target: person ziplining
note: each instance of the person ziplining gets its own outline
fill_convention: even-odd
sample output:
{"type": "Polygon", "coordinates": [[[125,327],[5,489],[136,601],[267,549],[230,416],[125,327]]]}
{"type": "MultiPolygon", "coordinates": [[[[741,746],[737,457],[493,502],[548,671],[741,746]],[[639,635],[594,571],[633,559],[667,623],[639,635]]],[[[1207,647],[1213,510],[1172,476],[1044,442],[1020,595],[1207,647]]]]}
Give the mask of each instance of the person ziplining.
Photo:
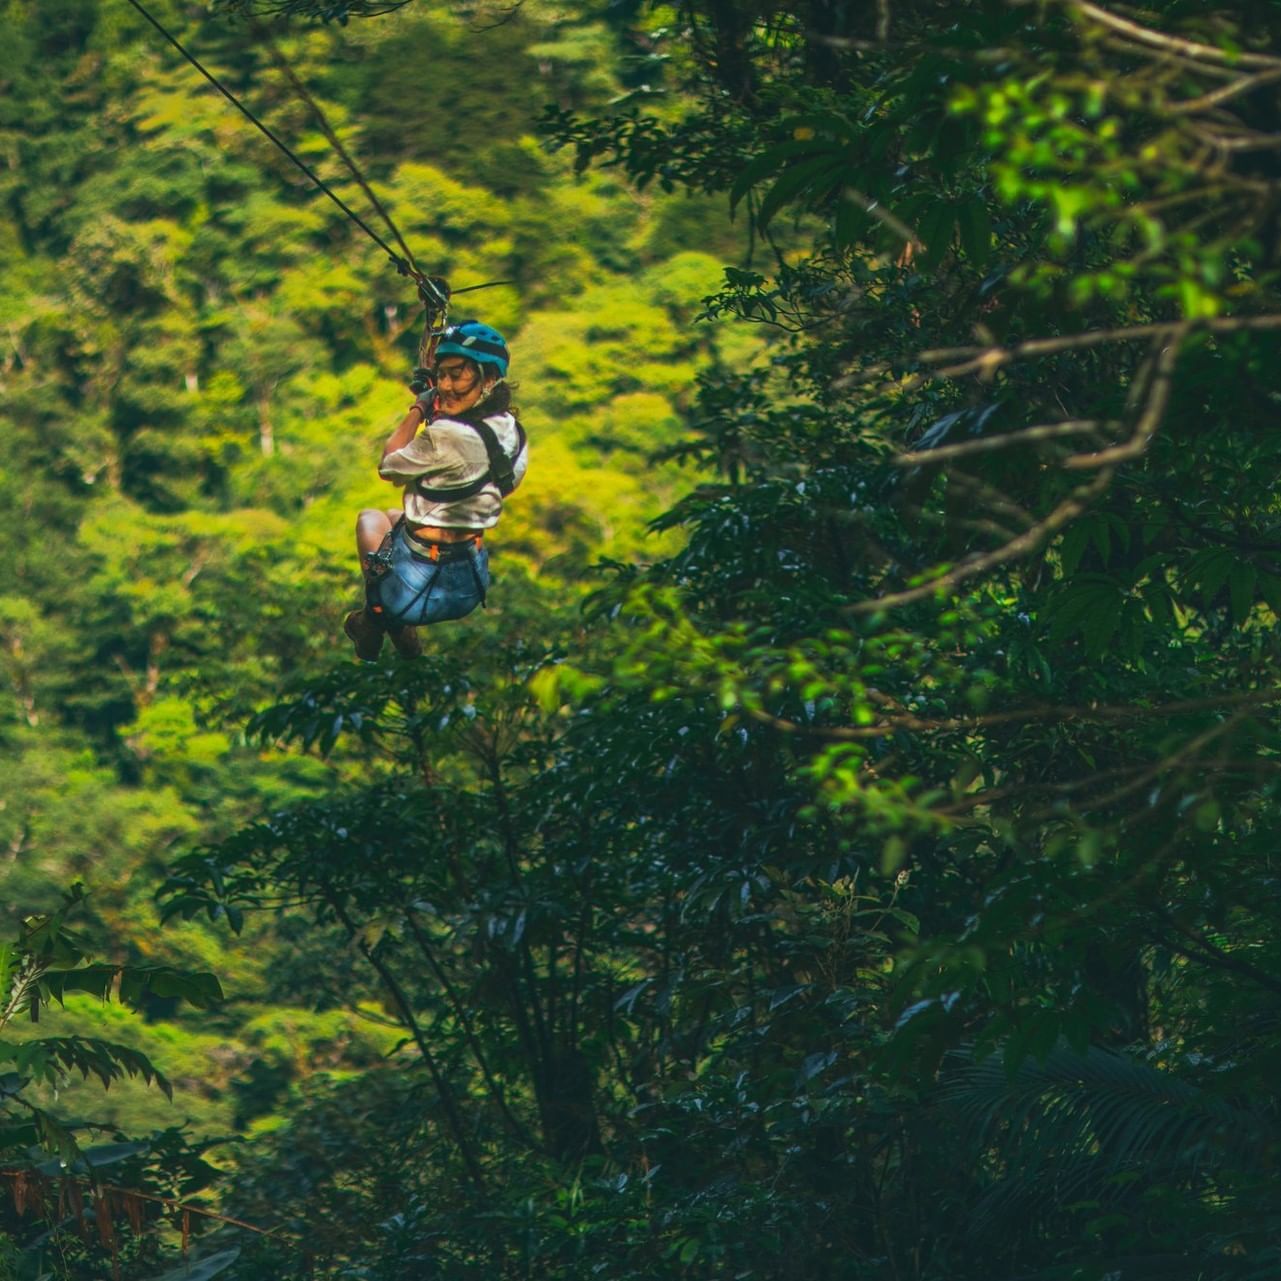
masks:
{"type": "Polygon", "coordinates": [[[496,329],[471,319],[446,328],[435,343],[430,388],[418,396],[384,446],[378,472],[383,479],[403,486],[402,510],[364,509],[357,518],[356,542],[366,590],[366,605],[348,615],[343,627],[361,661],[377,660],[386,634],[402,657],[416,657],[421,650],[415,627],[464,617],[484,602],[490,581],[484,534],[498,522],[504,500],[523,480],[528,460],[526,436],[513,409],[511,388],[506,379],[510,359],[506,342],[496,329]]]}
{"type": "MultiPolygon", "coordinates": [[[[343,626],[361,661],[376,662],[387,635],[403,658],[422,652],[415,627],[464,617],[485,601],[489,582],[488,555],[483,545],[484,532],[496,525],[504,500],[523,479],[527,464],[526,435],[514,413],[506,377],[511,356],[500,332],[474,319],[448,326],[449,282],[420,271],[401,233],[328,122],[322,110],[268,40],[276,64],[317,119],[324,134],[391,233],[401,252],[391,246],[136,0],[128,3],[387,255],[400,273],[415,280],[426,317],[411,388],[419,395],[386,443],[378,469],[384,479],[403,486],[402,509],[361,511],[357,521],[357,545],[365,587],[365,606],[347,615],[343,626]]],[[[451,292],[458,293],[512,282],[498,281],[451,292]]]]}

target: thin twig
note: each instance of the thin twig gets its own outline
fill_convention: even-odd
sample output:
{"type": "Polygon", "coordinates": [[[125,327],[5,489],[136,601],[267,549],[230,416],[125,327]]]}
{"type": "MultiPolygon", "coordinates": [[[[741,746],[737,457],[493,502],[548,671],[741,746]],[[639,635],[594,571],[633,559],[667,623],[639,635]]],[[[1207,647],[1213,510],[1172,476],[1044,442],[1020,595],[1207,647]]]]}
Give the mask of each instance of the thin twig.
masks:
{"type": "Polygon", "coordinates": [[[1135,792],[1199,753],[1201,749],[1222,736],[1241,723],[1245,715],[1245,710],[1238,710],[1230,717],[1212,726],[1192,738],[1175,752],[1143,771],[1139,775],[1089,803],[1089,808],[1102,809],[1135,792]]]}
{"type": "Polygon", "coordinates": [[[993,788],[977,790],[933,811],[943,817],[958,817],[974,809],[1012,798],[1045,793],[1056,796],[1068,796],[1085,788],[1107,781],[1131,777],[1140,770],[1141,766],[1123,766],[1100,771],[1072,780],[1054,783],[1029,781],[993,788]]]}
{"type": "MultiPolygon", "coordinates": [[[[1197,135],[1224,153],[1234,153],[1248,151],[1271,150],[1281,148],[1281,135],[1271,135],[1254,132],[1243,134],[1239,133],[1229,137],[1202,130],[1197,135]]],[[[1180,231],[1185,231],[1186,227],[1181,227],[1180,231]]]]}
{"type": "MultiPolygon", "coordinates": [[[[1236,74],[1232,68],[1212,62],[1198,60],[1173,51],[1164,51],[1156,64],[1159,69],[1178,68],[1202,76],[1217,77],[1226,81],[1234,80],[1236,74]]],[[[1106,49],[1120,53],[1128,57],[1146,57],[1150,59],[1154,56],[1150,48],[1114,33],[1108,33],[1103,38],[1102,44],[1106,49]]]]}
{"type": "Polygon", "coordinates": [[[1061,917],[1052,918],[1030,928],[1033,937],[1050,937],[1072,927],[1112,903],[1121,899],[1139,887],[1144,881],[1154,878],[1169,865],[1178,849],[1178,839],[1177,834],[1150,858],[1141,863],[1137,871],[1100,895],[1061,917]]]}
{"type": "MultiPolygon", "coordinates": [[[[278,1229],[266,1229],[237,1218],[212,1211],[174,1198],[110,1184],[101,1184],[75,1176],[61,1175],[60,1177],[84,1186],[94,1192],[108,1193],[161,1205],[171,1212],[183,1212],[244,1229],[259,1235],[288,1239],[287,1235],[278,1229]]],[[[0,1172],[0,1177],[10,1178],[19,1177],[30,1178],[35,1171],[31,1169],[3,1168],[0,1172]]]]}
{"type": "Polygon", "coordinates": [[[1281,67],[1257,73],[1237,80],[1195,98],[1175,103],[1166,103],[1166,110],[1175,115],[1194,114],[1211,109],[1257,88],[1281,79],[1281,67]]]}
{"type": "Polygon", "coordinates": [[[487,1182],[484,1171],[468,1137],[462,1114],[452,1088],[447,1080],[413,1011],[409,998],[393,973],[359,931],[342,904],[333,894],[326,896],[331,909],[361,954],[377,972],[421,1055],[431,1077],[451,1132],[469,1175],[477,1191],[485,1195],[487,1182]]]}
{"type": "Polygon", "coordinates": [[[947,479],[950,485],[972,494],[992,511],[1015,520],[1025,529],[1032,529],[1036,524],[1036,518],[1007,494],[993,485],[955,467],[949,470],[947,479]]]}
{"type": "Polygon", "coordinates": [[[922,242],[916,232],[900,219],[874,199],[853,188],[846,187],[843,192],[843,197],[859,207],[868,216],[880,222],[909,244],[922,249],[922,242]]]}

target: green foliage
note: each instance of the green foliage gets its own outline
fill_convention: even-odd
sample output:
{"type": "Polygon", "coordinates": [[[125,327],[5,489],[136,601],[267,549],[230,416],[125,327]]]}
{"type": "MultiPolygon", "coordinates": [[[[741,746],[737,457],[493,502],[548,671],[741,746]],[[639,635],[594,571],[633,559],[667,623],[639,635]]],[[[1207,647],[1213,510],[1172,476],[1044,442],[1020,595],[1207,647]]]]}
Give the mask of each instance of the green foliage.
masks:
{"type": "Polygon", "coordinates": [[[975,1208],[975,1234],[999,1230],[1020,1216],[1120,1212],[1143,1193],[1143,1186],[1166,1180],[1195,1183],[1202,1178],[1264,1168],[1269,1144],[1268,1122],[1258,1114],[1238,1109],[1210,1088],[1197,1086],[1151,1066],[1094,1047],[1081,1055],[1057,1046],[1040,1062],[1020,1063],[1013,1078],[995,1058],[959,1069],[944,1086],[940,1098],[972,1127],[976,1151],[997,1155],[991,1187],[975,1208]]]}
{"type": "Polygon", "coordinates": [[[223,1273],[237,1261],[241,1252],[240,1247],[233,1247],[186,1260],[177,1267],[166,1271],[155,1277],[153,1281],[210,1281],[214,1277],[223,1273]]]}
{"type": "Polygon", "coordinates": [[[83,902],[83,891],[76,885],[56,912],[28,917],[16,938],[0,945],[0,1060],[12,1067],[0,1076],[0,1152],[14,1209],[1,1212],[15,1276],[43,1276],[48,1253],[82,1255],[86,1268],[119,1267],[121,1248],[114,1221],[123,1208],[130,1232],[128,1252],[131,1277],[150,1269],[163,1254],[159,1241],[144,1232],[143,1198],[160,1205],[166,1196],[199,1191],[215,1173],[174,1129],[148,1141],[126,1140],[116,1131],[116,1142],[85,1144],[84,1135],[113,1131],[111,1126],[78,1118],[53,1105],[77,1074],[86,1081],[93,1077],[104,1091],[133,1077],[173,1098],[173,1086],[146,1054],[118,1042],[82,1036],[19,1035],[15,1020],[25,1014],[34,1025],[46,1017],[51,1002],[65,1003],[68,993],[90,992],[100,1000],[139,1005],[150,997],[184,998],[204,1007],[222,999],[221,988],[212,974],[182,972],[171,967],[141,967],[87,963],[80,938],[66,926],[66,917],[83,902]],[[119,1166],[105,1177],[119,1177],[125,1183],[120,1208],[102,1185],[102,1169],[119,1166]],[[87,1223],[93,1223],[100,1245],[90,1244],[87,1223]]]}
{"type": "MultiPolygon", "coordinates": [[[[0,989],[28,1008],[65,998],[63,1036],[6,1028],[14,1144],[64,1142],[41,1083],[85,1076],[112,1093],[74,1110],[122,1127],[85,1165],[201,1187],[200,1152],[172,1137],[129,1149],[122,1121],[152,1119],[126,1078],[166,1082],[202,1134],[236,1129],[219,1204],[272,1235],[220,1233],[191,1266],[242,1278],[849,1278],[884,1281],[1243,1281],[1276,1273],[1280,950],[1272,917],[1278,762],[1276,318],[1276,16],[1267,6],[1166,6],[1125,18],[1093,5],[916,4],[521,6],[505,16],[422,3],[361,25],[383,5],[221,3],[334,21],[279,36],[421,253],[461,282],[512,280],[474,303],[510,331],[533,469],[496,531],[492,609],[430,635],[426,658],[358,667],[332,652],[355,587],[348,532],[356,508],[389,502],[369,463],[402,403],[418,322],[400,280],[143,32],[86,4],[60,0],[45,12],[13,3],[2,127],[19,164],[4,184],[0,470],[9,554],[0,584],[0,733],[15,765],[0,784],[6,897],[44,915],[0,960],[0,989]],[[84,942],[65,935],[49,877],[93,871],[84,942]]],[[[185,34],[337,182],[346,181],[245,24],[202,21],[185,34]]],[[[106,1258],[74,1242],[65,1275],[103,1276],[106,1258]]],[[[137,1275],[167,1267],[155,1250],[123,1260],[137,1275]]]]}

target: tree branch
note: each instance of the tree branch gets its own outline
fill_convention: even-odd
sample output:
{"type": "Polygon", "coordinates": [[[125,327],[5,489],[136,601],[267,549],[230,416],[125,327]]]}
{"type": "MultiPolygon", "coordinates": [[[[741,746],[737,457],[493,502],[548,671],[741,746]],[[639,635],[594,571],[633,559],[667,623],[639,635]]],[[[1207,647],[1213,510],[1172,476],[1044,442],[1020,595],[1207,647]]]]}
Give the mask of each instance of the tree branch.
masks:
{"type": "Polygon", "coordinates": [[[1153,48],[1169,51],[1194,59],[1243,66],[1281,69],[1281,59],[1265,55],[1239,51],[1231,52],[1212,46],[1155,31],[1114,14],[1087,0],[1068,0],[1070,6],[1089,18],[1138,42],[1153,48]]]}
{"type": "Polygon", "coordinates": [[[1173,943],[1167,944],[1181,955],[1251,979],[1275,995],[1281,995],[1281,981],[1260,968],[1225,951],[1202,937],[1193,930],[1177,921],[1169,911],[1163,908],[1153,908],[1154,914],[1171,929],[1189,942],[1192,951],[1173,943]]]}
{"type": "Polygon", "coordinates": [[[862,741],[888,737],[902,731],[929,733],[948,732],[970,732],[999,726],[1042,721],[1129,722],[1135,719],[1151,719],[1243,707],[1260,707],[1281,701],[1281,688],[1241,692],[1209,698],[1178,700],[1153,707],[1138,705],[1089,705],[1085,706],[1043,705],[1008,712],[966,717],[922,718],[907,714],[894,716],[872,726],[811,726],[774,715],[758,707],[743,706],[743,711],[753,719],[783,733],[834,741],[862,741]]]}
{"type": "Polygon", "coordinates": [[[1195,98],[1167,104],[1166,109],[1175,115],[1196,114],[1213,108],[1262,86],[1281,80],[1281,67],[1244,77],[1195,98]]]}
{"type": "Polygon", "coordinates": [[[407,907],[404,911],[404,917],[419,948],[440,985],[463,1031],[465,1039],[481,1072],[487,1087],[501,1114],[514,1135],[532,1151],[540,1151],[541,1147],[510,1109],[501,1086],[492,1073],[475,1032],[465,1004],[445,972],[412,910],[407,907]]]}
{"type": "MultiPolygon", "coordinates": [[[[1172,336],[1190,323],[1185,320],[1083,332],[1079,334],[1029,340],[1010,348],[970,346],[932,349],[920,353],[919,359],[929,364],[967,356],[963,364],[935,371],[935,376],[959,377],[976,372],[990,374],[1000,367],[1019,359],[1040,357],[1120,341],[1132,341],[1172,336]]],[[[1244,330],[1268,330],[1281,328],[1281,315],[1207,318],[1196,321],[1196,328],[1216,333],[1244,330]]]]}
{"type": "Polygon", "coordinates": [[[896,466],[906,467],[941,463],[956,458],[1032,443],[1094,433],[1113,425],[1096,420],[1069,420],[1062,422],[1035,426],[1003,434],[935,448],[898,454],[893,460],[896,466]]]}
{"type": "Polygon", "coordinates": [[[845,608],[848,612],[855,615],[863,615],[916,602],[950,590],[958,584],[1008,561],[1030,554],[1078,516],[1111,485],[1113,469],[1105,466],[1091,482],[1076,488],[1046,516],[1029,529],[990,552],[974,556],[935,579],[916,587],[859,602],[845,608]]]}
{"type": "Polygon", "coordinates": [[[453,1092],[433,1054],[406,994],[391,970],[358,932],[348,913],[336,897],[329,895],[329,905],[363,956],[378,974],[427,1066],[450,1128],[472,1182],[482,1195],[486,1192],[486,1179],[478,1158],[466,1133],[461,1112],[453,1092]]]}
{"type": "Polygon", "coordinates": [[[1170,343],[1161,350],[1155,362],[1152,385],[1147,398],[1147,403],[1129,440],[1113,447],[1090,454],[1078,454],[1064,460],[1062,465],[1068,469],[1103,467],[1111,468],[1120,463],[1134,459],[1143,453],[1158,429],[1168,403],[1171,381],[1181,345],[1189,329],[1185,323],[1172,337],[1170,343]]]}

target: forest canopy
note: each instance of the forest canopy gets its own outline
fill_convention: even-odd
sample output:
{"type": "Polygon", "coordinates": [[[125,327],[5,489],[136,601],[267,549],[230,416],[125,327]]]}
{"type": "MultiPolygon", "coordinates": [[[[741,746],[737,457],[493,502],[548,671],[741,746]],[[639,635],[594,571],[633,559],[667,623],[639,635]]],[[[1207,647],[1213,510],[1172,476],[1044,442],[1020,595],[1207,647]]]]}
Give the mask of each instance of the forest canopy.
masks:
{"type": "Polygon", "coordinates": [[[0,0],[0,487],[8,553],[0,564],[0,898],[0,1278],[467,1279],[993,1281],[1259,1281],[1280,1273],[1281,975],[1273,844],[1281,819],[1278,703],[1281,164],[1281,19],[1272,4],[868,0],[494,5],[411,0],[0,0]],[[351,538],[357,510],[394,504],[377,453],[407,404],[421,318],[411,279],[157,35],[150,12],[364,218],[377,214],[325,135],[332,128],[425,268],[478,291],[456,302],[506,334],[531,467],[493,534],[489,607],[423,632],[424,656],[354,663],[341,624],[362,590],[351,538]]]}

